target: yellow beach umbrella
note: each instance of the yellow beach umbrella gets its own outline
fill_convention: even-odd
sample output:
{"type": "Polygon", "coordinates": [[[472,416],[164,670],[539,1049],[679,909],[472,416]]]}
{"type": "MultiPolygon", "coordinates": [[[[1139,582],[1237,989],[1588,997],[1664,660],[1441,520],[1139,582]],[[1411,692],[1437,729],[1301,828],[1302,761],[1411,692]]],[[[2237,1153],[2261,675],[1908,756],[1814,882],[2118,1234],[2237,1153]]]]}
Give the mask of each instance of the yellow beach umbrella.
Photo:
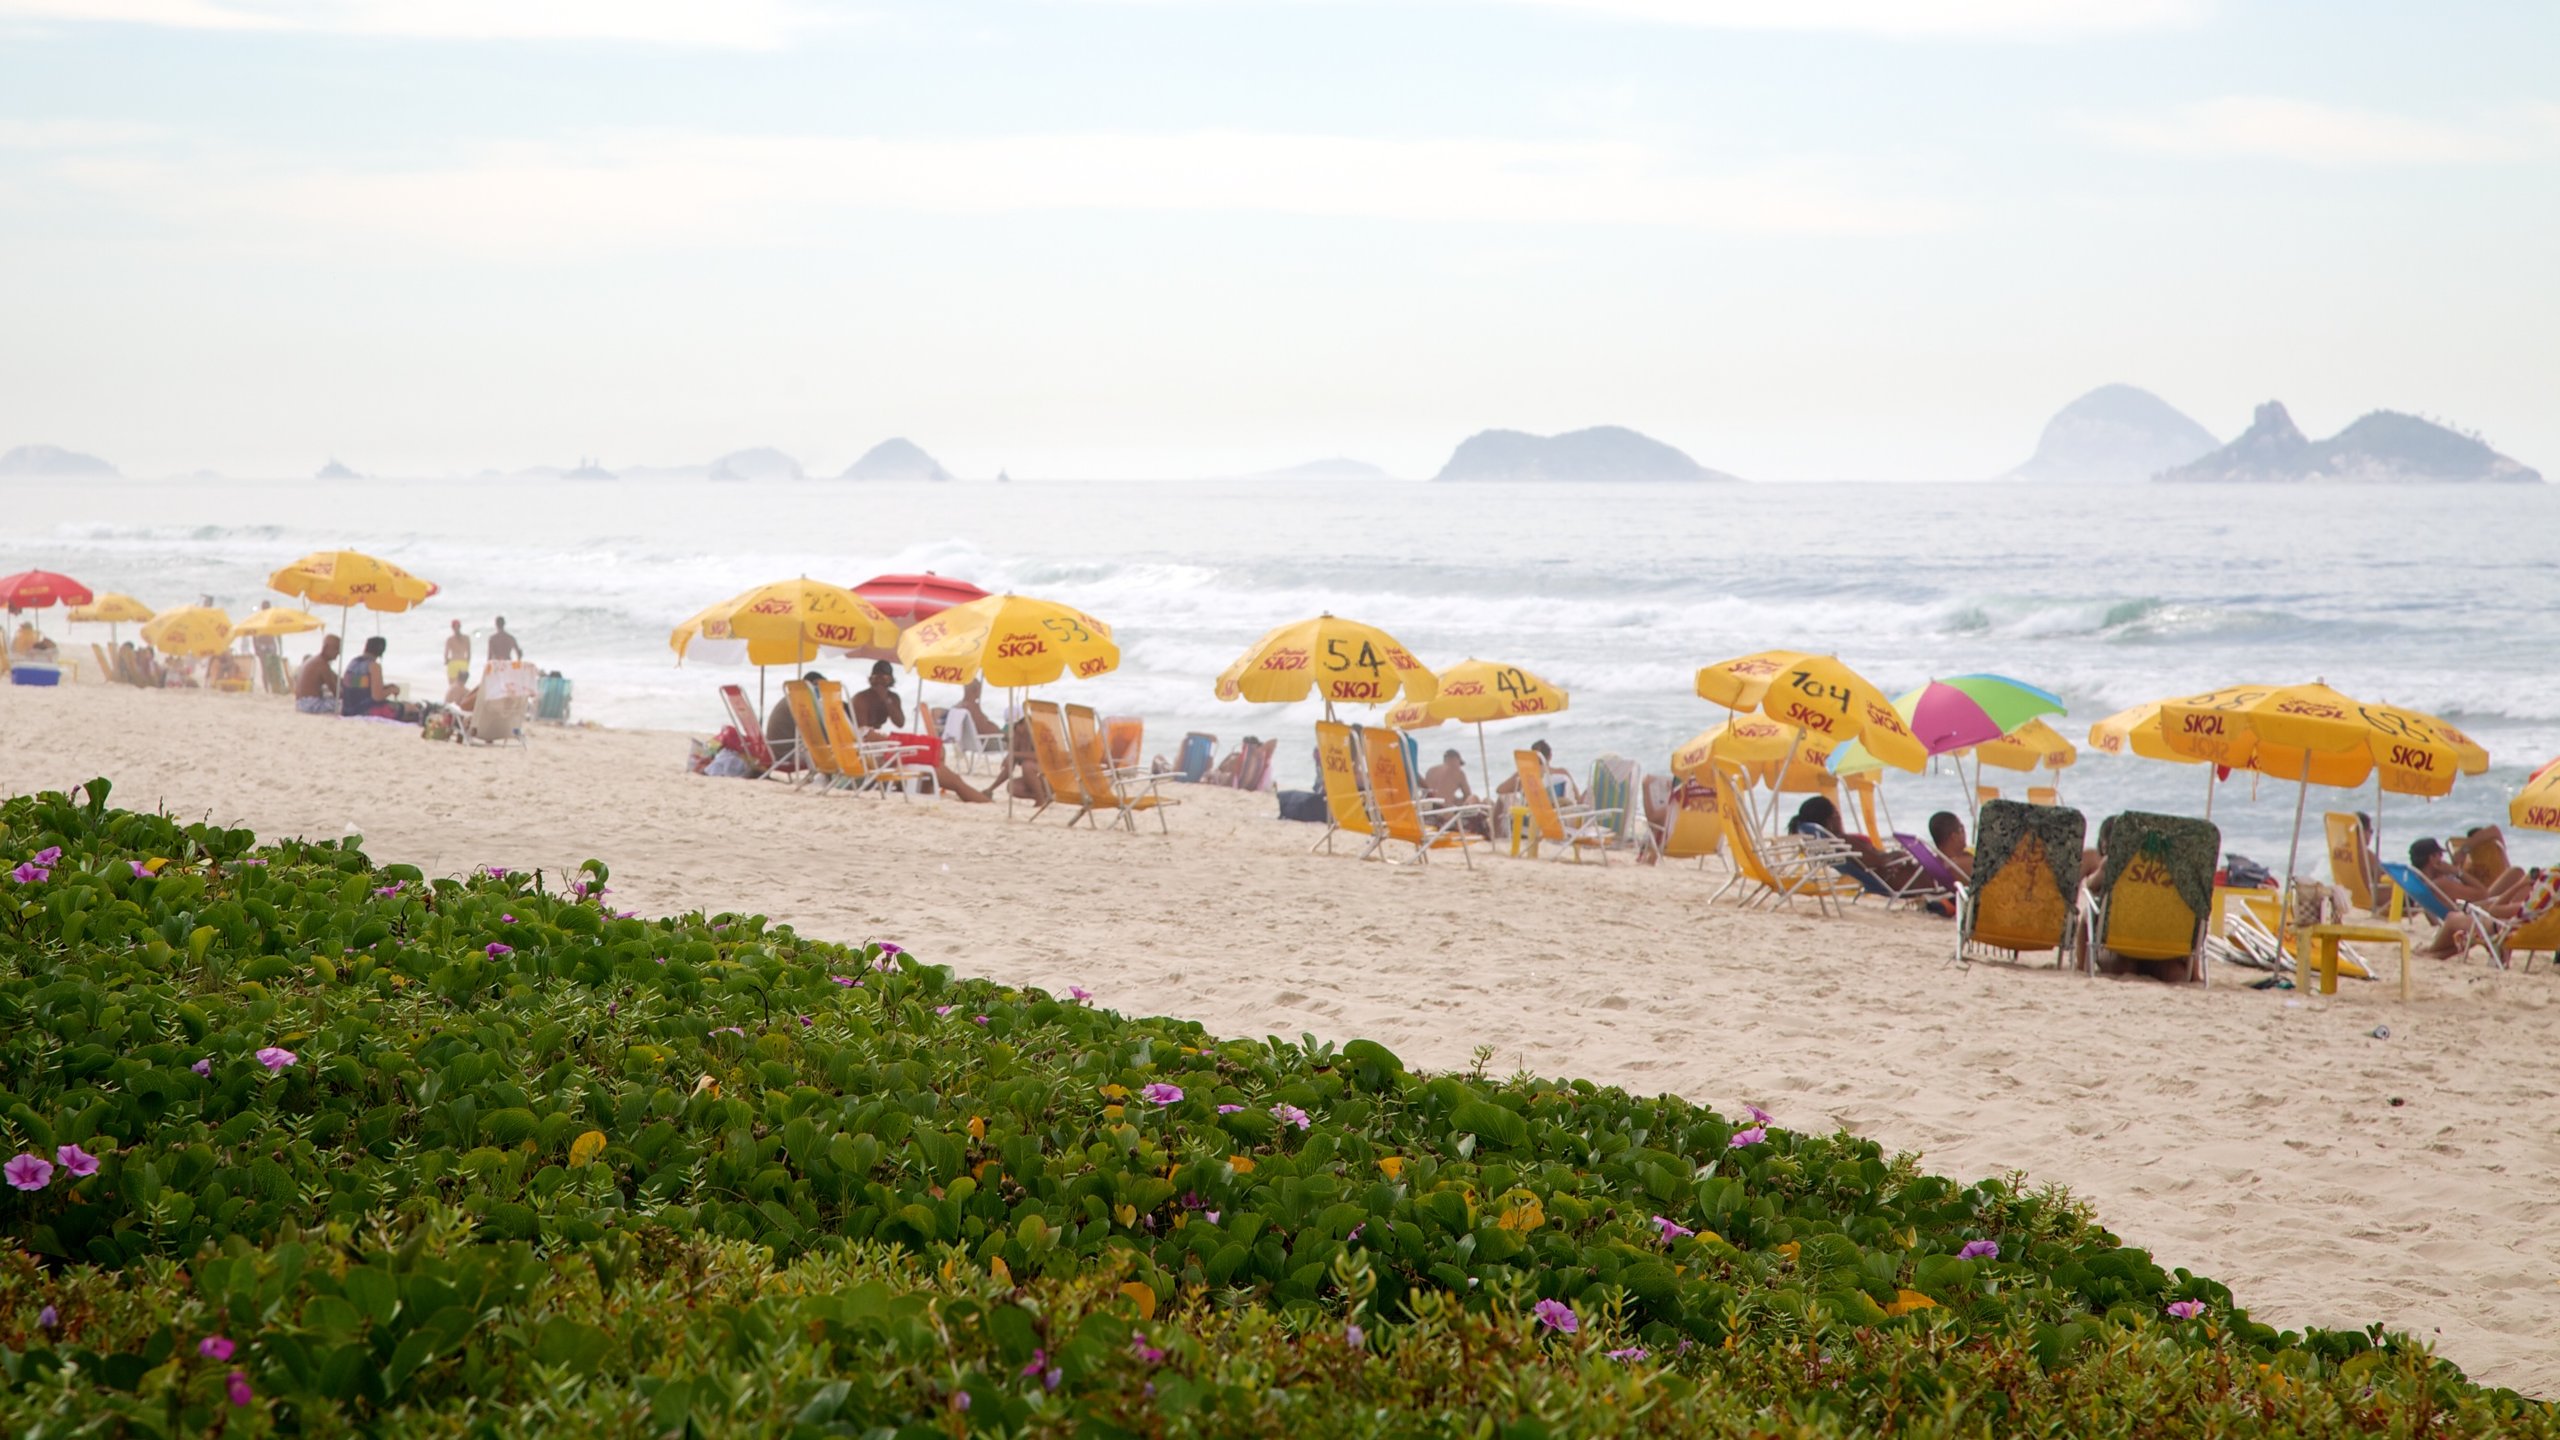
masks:
{"type": "Polygon", "coordinates": [[[2560,759],[2555,759],[2533,774],[2510,802],[2509,813],[2511,823],[2526,828],[2560,831],[2560,759]]]}
{"type": "Polygon", "coordinates": [[[2040,717],[1999,739],[1973,747],[1973,753],[1980,763],[2014,771],[2063,770],[2077,763],[2078,751],[2067,738],[2055,731],[2040,717]]]}
{"type": "Polygon", "coordinates": [[[1389,711],[1388,724],[1397,729],[1414,729],[1445,720],[1471,724],[1478,730],[1480,763],[1489,782],[1492,772],[1483,730],[1485,724],[1504,720],[1558,714],[1569,708],[1570,699],[1567,691],[1516,665],[1504,665],[1471,658],[1437,674],[1437,693],[1424,700],[1409,700],[1389,711]],[[1399,724],[1398,717],[1418,710],[1431,718],[1421,724],[1399,724]]]}
{"type": "Polygon", "coordinates": [[[1697,694],[1737,712],[1755,712],[1779,723],[1838,744],[1857,738],[1881,763],[1917,774],[1926,764],[1927,752],[1900,714],[1877,687],[1835,657],[1770,650],[1702,668],[1697,675],[1697,694]]]}
{"type": "Polygon", "coordinates": [[[315,605],[362,608],[385,613],[403,613],[437,593],[437,586],[390,562],[358,551],[336,550],[312,553],[271,574],[268,587],[315,605]]]}
{"type": "Polygon", "coordinates": [[[1249,647],[1215,682],[1217,698],[1262,704],[1295,702],[1317,694],[1329,707],[1335,703],[1383,704],[1399,696],[1427,702],[1438,693],[1438,678],[1393,637],[1377,627],[1327,614],[1275,628],[1249,647]]]}
{"type": "Polygon", "coordinates": [[[1428,702],[1408,700],[1392,707],[1386,712],[1385,723],[1390,728],[1403,733],[1436,727],[1444,722],[1445,717],[1435,714],[1428,702]]]}
{"type": "Polygon", "coordinates": [[[311,632],[326,629],[325,621],[306,610],[281,607],[271,607],[252,613],[231,625],[233,638],[248,636],[280,636],[311,632]]]}
{"type": "Polygon", "coordinates": [[[681,661],[696,638],[743,640],[748,662],[758,666],[806,664],[824,649],[848,651],[897,643],[898,627],[863,598],[842,587],[802,577],[755,587],[701,610],[670,631],[670,644],[681,661]]]}
{"type": "Polygon", "coordinates": [[[919,622],[897,640],[897,659],[914,670],[921,679],[958,685],[977,678],[1000,688],[1016,690],[1055,682],[1063,677],[1089,678],[1117,669],[1121,655],[1109,625],[1075,607],[1031,597],[1003,593],[951,606],[919,622]]]}
{"type": "Polygon", "coordinates": [[[218,654],[228,649],[231,636],[230,620],[226,612],[218,607],[182,606],[160,612],[142,627],[141,637],[163,654],[189,656],[218,654]]]}
{"type": "Polygon", "coordinates": [[[1771,787],[1777,793],[1835,793],[1838,779],[1826,767],[1835,745],[1830,739],[1756,716],[1742,716],[1710,728],[1675,750],[1671,761],[1675,776],[1712,784],[1718,769],[1736,772],[1746,783],[1771,787]]]}
{"type": "Polygon", "coordinates": [[[112,644],[120,642],[120,623],[144,622],[154,618],[154,610],[133,597],[123,593],[110,593],[97,596],[90,604],[72,607],[66,616],[72,623],[106,623],[110,625],[112,644]]]}

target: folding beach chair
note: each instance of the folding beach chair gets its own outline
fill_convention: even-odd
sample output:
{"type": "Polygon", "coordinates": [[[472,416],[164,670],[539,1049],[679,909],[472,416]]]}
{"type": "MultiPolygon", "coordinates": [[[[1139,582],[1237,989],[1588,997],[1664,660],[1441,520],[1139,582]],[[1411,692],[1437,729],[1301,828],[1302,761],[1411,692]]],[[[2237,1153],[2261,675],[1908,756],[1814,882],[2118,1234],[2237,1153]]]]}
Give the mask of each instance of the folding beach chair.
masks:
{"type": "Polygon", "coordinates": [[[2389,901],[2379,893],[2381,877],[2374,872],[2374,860],[2365,843],[2362,823],[2352,814],[2329,812],[2323,818],[2332,882],[2347,895],[2355,907],[2380,916],[2386,909],[2389,901]]]}
{"type": "Polygon", "coordinates": [[[2052,786],[2029,786],[2026,790],[2027,803],[2042,806],[2056,806],[2060,804],[2059,788],[2052,786]]]}
{"type": "Polygon", "coordinates": [[[2127,961],[2184,963],[2189,981],[2209,983],[2208,923],[2213,911],[2213,876],[2222,843],[2219,828],[2204,820],[2128,811],[2112,816],[2101,825],[2099,846],[2104,861],[2089,886],[2090,904],[2084,913],[2079,942],[2082,967],[2094,978],[2100,949],[2127,961]]]}
{"type": "Polygon", "coordinates": [[[904,799],[911,799],[916,788],[934,792],[939,782],[932,767],[909,760],[914,747],[894,739],[863,741],[840,681],[822,680],[816,684],[817,706],[826,737],[824,756],[835,777],[833,787],[878,795],[893,789],[904,799]]]}
{"type": "Polygon", "coordinates": [[[1975,951],[1985,951],[2013,961],[2028,951],[2061,951],[2072,942],[2080,884],[2080,865],[2087,824],[2081,812],[2065,807],[2039,807],[1995,799],[1983,805],[1978,821],[1972,876],[1960,895],[1955,960],[1969,963],[1975,951]]]}
{"type": "Polygon", "coordinates": [[[119,678],[117,668],[104,646],[92,642],[91,648],[98,668],[98,674],[102,683],[113,683],[119,678]]]}
{"type": "Polygon", "coordinates": [[[1467,868],[1473,868],[1468,844],[1477,837],[1465,827],[1470,818],[1489,817],[1490,807],[1482,804],[1443,806],[1420,802],[1406,751],[1394,734],[1373,728],[1355,727],[1359,750],[1365,761],[1368,795],[1376,826],[1375,837],[1362,858],[1374,854],[1393,863],[1383,848],[1391,841],[1412,847],[1411,861],[1426,861],[1433,850],[1457,847],[1467,868]]]}
{"type": "Polygon", "coordinates": [[[1063,708],[1078,778],[1091,807],[1109,806],[1114,810],[1116,822],[1132,833],[1136,833],[1135,814],[1152,810],[1158,815],[1161,831],[1170,833],[1163,810],[1176,802],[1163,797],[1156,789],[1162,778],[1148,773],[1134,764],[1124,768],[1113,765],[1102,726],[1089,706],[1069,705],[1063,708]]]}
{"type": "Polygon", "coordinates": [[[1217,741],[1215,736],[1200,732],[1191,732],[1185,736],[1178,757],[1178,763],[1174,778],[1184,783],[1201,783],[1214,764],[1217,741]]]}
{"type": "Polygon", "coordinates": [[[1953,889],[1942,884],[1915,856],[1913,874],[1898,884],[1871,867],[1845,840],[1816,825],[1809,838],[1838,846],[1842,854],[1830,862],[1832,870],[1856,887],[1840,892],[1851,902],[1868,894],[1880,898],[1888,910],[1899,904],[1916,907],[1950,897],[1953,889]]]}
{"type": "Polygon", "coordinates": [[[1076,762],[1072,739],[1062,712],[1056,701],[1028,701],[1024,713],[1031,730],[1036,757],[1052,796],[1031,812],[1031,819],[1054,804],[1073,804],[1076,808],[1067,821],[1068,829],[1090,816],[1100,798],[1086,791],[1076,762]]]}
{"type": "Polygon", "coordinates": [[[719,688],[719,694],[745,749],[744,753],[759,775],[777,778],[788,778],[777,774],[777,758],[765,737],[760,721],[747,701],[740,686],[730,683],[719,688]]]}
{"type": "Polygon", "coordinates": [[[2437,923],[2441,923],[2453,913],[2452,903],[2437,891],[2432,883],[2413,867],[2399,863],[2386,862],[2381,866],[2386,875],[2411,904],[2415,904],[2437,923]]]}
{"type": "Polygon", "coordinates": [[[1248,743],[1243,746],[1236,778],[1236,789],[1248,792],[1259,792],[1272,788],[1271,770],[1278,743],[1275,738],[1248,743]]]}
{"type": "Polygon", "coordinates": [[[2473,948],[2485,949],[2501,968],[2508,968],[2520,951],[2528,965],[2534,952],[2550,953],[2554,965],[2560,965],[2560,906],[2536,912],[2529,911],[2507,920],[2497,920],[2477,907],[2468,905],[2463,908],[2474,917],[2465,942],[2465,955],[2473,948]]]}
{"type": "Polygon", "coordinates": [[[1772,900],[1785,909],[1797,898],[1811,898],[1822,913],[1831,915],[1833,903],[1855,888],[1829,868],[1833,862],[1849,854],[1847,847],[1836,841],[1815,842],[1800,836],[1781,837],[1785,843],[1765,848],[1742,801],[1740,777],[1735,771],[1719,769],[1715,800],[1722,823],[1722,838],[1733,874],[1709,897],[1710,903],[1730,891],[1737,891],[1737,902],[1747,909],[1772,900]]]}
{"type": "Polygon", "coordinates": [[[524,733],[531,702],[521,695],[490,695],[483,693],[468,713],[464,734],[467,741],[495,745],[511,742],[529,748],[529,739],[524,733]]]}
{"type": "Polygon", "coordinates": [[[797,763],[793,768],[793,784],[813,781],[822,789],[838,788],[846,779],[836,754],[832,738],[823,721],[816,694],[811,683],[797,678],[783,683],[784,698],[793,718],[794,736],[791,749],[797,763]]]}
{"type": "Polygon", "coordinates": [[[1332,837],[1338,832],[1372,838],[1375,833],[1363,784],[1359,743],[1352,726],[1337,721],[1323,721],[1315,726],[1320,783],[1327,803],[1329,822],[1324,836],[1310,848],[1332,853],[1332,837]]]}
{"type": "MultiPolygon", "coordinates": [[[[1722,851],[1723,821],[1717,806],[1715,789],[1690,780],[1671,779],[1664,794],[1662,807],[1666,818],[1665,833],[1661,836],[1659,855],[1665,860],[1696,857],[1702,870],[1707,858],[1722,851]]],[[[1661,777],[1647,777],[1649,785],[1661,777]]]]}
{"type": "Polygon", "coordinates": [[[1565,854],[1578,863],[1580,854],[1587,849],[1598,852],[1604,865],[1614,836],[1611,828],[1624,812],[1604,814],[1595,806],[1558,807],[1548,781],[1542,758],[1532,749],[1515,750],[1515,763],[1521,784],[1518,802],[1528,808],[1539,849],[1545,844],[1563,845],[1565,854]]]}
{"type": "Polygon", "coordinates": [[[1646,778],[1637,763],[1626,757],[1607,753],[1594,761],[1590,792],[1592,808],[1602,819],[1608,848],[1632,849],[1640,859],[1656,851],[1656,840],[1643,803],[1646,778]]]}

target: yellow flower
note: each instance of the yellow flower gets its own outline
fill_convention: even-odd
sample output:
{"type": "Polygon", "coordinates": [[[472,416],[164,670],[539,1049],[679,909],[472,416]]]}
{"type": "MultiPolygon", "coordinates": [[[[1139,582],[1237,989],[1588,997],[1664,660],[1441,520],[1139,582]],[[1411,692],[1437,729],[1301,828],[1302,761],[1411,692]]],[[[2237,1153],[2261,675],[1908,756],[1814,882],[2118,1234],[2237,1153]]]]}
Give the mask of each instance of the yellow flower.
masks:
{"type": "Polygon", "coordinates": [[[1937,1302],[1923,1293],[1907,1289],[1900,1289],[1895,1302],[1882,1308],[1888,1316],[1898,1316],[1920,1310],[1939,1307],[1937,1302]]]}
{"type": "Polygon", "coordinates": [[[1391,1181],[1400,1179],[1404,1160],[1399,1156],[1386,1156],[1378,1159],[1377,1166],[1391,1181]]]}

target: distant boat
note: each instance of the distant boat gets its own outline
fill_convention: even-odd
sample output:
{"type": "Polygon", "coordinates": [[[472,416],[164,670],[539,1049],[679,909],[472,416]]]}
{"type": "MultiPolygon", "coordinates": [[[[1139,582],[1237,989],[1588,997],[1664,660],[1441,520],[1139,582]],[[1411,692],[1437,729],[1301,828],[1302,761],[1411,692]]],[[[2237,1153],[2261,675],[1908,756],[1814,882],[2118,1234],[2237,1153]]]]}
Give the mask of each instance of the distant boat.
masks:
{"type": "Polygon", "coordinates": [[[577,467],[563,473],[561,478],[568,480],[613,480],[618,478],[614,473],[601,466],[600,461],[581,456],[577,467]]]}

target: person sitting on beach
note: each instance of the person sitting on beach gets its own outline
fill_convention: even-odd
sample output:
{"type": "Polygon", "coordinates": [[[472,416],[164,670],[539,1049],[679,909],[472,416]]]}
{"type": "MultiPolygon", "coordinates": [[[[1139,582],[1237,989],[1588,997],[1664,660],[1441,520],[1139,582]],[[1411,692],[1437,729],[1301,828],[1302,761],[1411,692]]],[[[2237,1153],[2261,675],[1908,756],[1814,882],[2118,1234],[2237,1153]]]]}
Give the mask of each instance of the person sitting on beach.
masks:
{"type": "Polygon", "coordinates": [[[2442,843],[2432,838],[2423,838],[2412,843],[2409,852],[2410,865],[2447,901],[2489,905],[2514,901],[2523,883],[2523,871],[2500,877],[2497,888],[2482,884],[2466,871],[2455,864],[2442,843]]]}
{"type": "Polygon", "coordinates": [[[1050,801],[1052,793],[1040,766],[1031,724],[1027,716],[1015,720],[1010,728],[1007,755],[990,788],[1005,787],[1014,798],[1044,804],[1050,801]]]}
{"type": "Polygon", "coordinates": [[[1868,837],[1850,830],[1831,798],[1818,794],[1807,797],[1788,825],[1789,834],[1837,840],[1849,847],[1854,859],[1837,863],[1837,868],[1854,876],[1862,870],[1866,878],[1881,882],[1885,891],[1900,892],[1923,876],[1917,863],[1907,856],[1887,852],[1868,837]]]}
{"type": "Polygon", "coordinates": [[[1214,767],[1202,777],[1205,784],[1241,789],[1243,770],[1248,756],[1256,751],[1261,743],[1257,737],[1247,735],[1240,746],[1218,761],[1214,767]]]}
{"type": "Polygon", "coordinates": [[[2560,871],[2526,872],[2528,878],[2521,891],[2500,900],[2482,903],[2453,911],[2429,939],[2417,951],[2430,958],[2449,959],[2463,952],[2476,936],[2483,938],[2479,914],[2500,922],[2531,922],[2560,906],[2560,871]]]}
{"type": "Polygon", "coordinates": [[[31,658],[42,638],[31,622],[22,620],[13,635],[10,644],[10,654],[17,658],[31,658]]]}
{"type": "Polygon", "coordinates": [[[444,705],[467,713],[475,708],[479,688],[469,683],[466,669],[452,671],[443,700],[444,705]]]}
{"type": "Polygon", "coordinates": [[[887,732],[903,727],[906,722],[904,706],[895,689],[895,671],[890,661],[876,660],[869,673],[866,686],[851,697],[851,706],[855,725],[865,732],[887,732]]]}
{"type": "Polygon", "coordinates": [[[2501,899],[2515,896],[2529,881],[2526,872],[2509,861],[2503,830],[2495,825],[2482,825],[2472,829],[2448,845],[2448,858],[2492,896],[2501,899]]]}
{"type": "Polygon", "coordinates": [[[381,661],[387,649],[387,639],[377,635],[366,640],[362,653],[347,665],[339,680],[340,715],[347,717],[374,717],[406,720],[413,718],[397,701],[399,688],[382,680],[381,661]]]}
{"type": "Polygon", "coordinates": [[[304,662],[297,672],[293,690],[296,711],[307,714],[335,715],[339,713],[336,661],[341,652],[341,641],[338,635],[326,635],[316,653],[304,662]]]}
{"type": "Polygon", "coordinates": [[[1972,855],[1963,821],[1952,812],[1940,811],[1931,815],[1928,825],[1930,843],[1950,870],[1960,878],[1970,880],[1972,873],[1972,855]]]}
{"type": "Polygon", "coordinates": [[[1459,818],[1461,828],[1481,835],[1490,835],[1490,808],[1482,806],[1473,792],[1460,751],[1451,747],[1445,751],[1440,763],[1429,768],[1422,776],[1422,785],[1431,807],[1442,811],[1476,806],[1459,818]]]}
{"type": "Polygon", "coordinates": [[[951,716],[966,714],[973,728],[972,733],[979,736],[994,736],[1002,733],[1002,726],[987,713],[982,704],[984,685],[982,679],[971,679],[964,684],[961,698],[945,711],[944,722],[946,733],[951,725],[951,716]]]}

